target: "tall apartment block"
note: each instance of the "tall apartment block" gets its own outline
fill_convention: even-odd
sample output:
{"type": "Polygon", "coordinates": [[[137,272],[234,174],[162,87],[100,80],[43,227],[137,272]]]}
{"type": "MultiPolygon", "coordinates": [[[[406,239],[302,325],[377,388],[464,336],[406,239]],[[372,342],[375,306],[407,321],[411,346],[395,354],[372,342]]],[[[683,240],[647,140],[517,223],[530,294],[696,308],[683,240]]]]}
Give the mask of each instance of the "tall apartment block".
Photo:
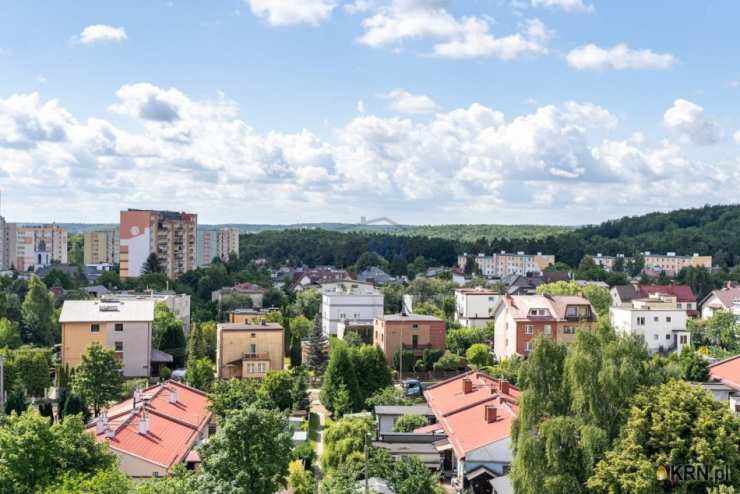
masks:
{"type": "Polygon", "coordinates": [[[67,232],[61,227],[55,224],[26,225],[14,223],[5,223],[4,218],[0,221],[2,250],[1,261],[4,269],[14,268],[19,271],[25,271],[49,265],[56,262],[61,263],[67,263],[67,232]]]}
{"type": "Polygon", "coordinates": [[[136,277],[142,274],[143,265],[151,253],[155,253],[158,257],[163,270],[170,278],[174,279],[196,267],[196,248],[197,214],[180,212],[129,209],[120,213],[120,274],[122,278],[136,277]]]}
{"type": "MultiPolygon", "coordinates": [[[[482,254],[472,257],[478,267],[482,275],[487,276],[503,277],[509,275],[525,275],[529,273],[541,272],[550,265],[555,263],[555,255],[544,255],[539,252],[535,255],[525,254],[524,252],[510,253],[502,251],[500,253],[489,256],[482,254]]],[[[458,257],[458,265],[461,269],[465,269],[469,254],[465,253],[458,257]]]]}
{"type": "Polygon", "coordinates": [[[119,262],[119,229],[110,229],[106,230],[85,232],[83,235],[84,239],[84,264],[103,264],[105,263],[114,264],[119,262]]]}
{"type": "Polygon", "coordinates": [[[210,264],[213,259],[217,257],[223,261],[227,261],[231,253],[239,255],[239,231],[234,228],[219,228],[221,229],[203,230],[197,231],[197,266],[204,266],[210,264]]]}

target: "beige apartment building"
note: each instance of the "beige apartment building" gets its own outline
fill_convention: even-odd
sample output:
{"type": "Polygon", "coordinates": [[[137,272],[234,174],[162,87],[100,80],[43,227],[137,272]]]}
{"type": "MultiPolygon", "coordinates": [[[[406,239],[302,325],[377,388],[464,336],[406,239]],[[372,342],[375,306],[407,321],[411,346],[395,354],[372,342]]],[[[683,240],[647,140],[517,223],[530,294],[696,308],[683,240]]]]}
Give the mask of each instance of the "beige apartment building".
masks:
{"type": "Polygon", "coordinates": [[[711,270],[712,264],[712,256],[700,256],[697,252],[690,256],[679,256],[674,252],[669,252],[664,255],[660,254],[653,254],[650,252],[644,252],[645,268],[660,271],[671,271],[677,274],[683,267],[704,267],[711,270]]]}
{"type": "Polygon", "coordinates": [[[67,232],[61,227],[55,224],[26,225],[14,223],[6,223],[4,238],[8,254],[8,267],[12,266],[19,271],[25,271],[50,265],[54,263],[67,263],[67,232]]]}
{"type": "Polygon", "coordinates": [[[234,228],[222,228],[218,229],[197,231],[197,266],[204,266],[210,264],[214,258],[218,258],[226,262],[231,254],[239,256],[239,231],[234,228]]]}
{"type": "MultiPolygon", "coordinates": [[[[528,273],[537,273],[541,272],[550,265],[555,263],[555,255],[544,255],[540,252],[534,255],[522,252],[512,253],[502,252],[488,256],[481,253],[473,258],[481,274],[485,276],[500,277],[511,275],[525,275],[528,273]]],[[[463,253],[458,259],[458,265],[461,269],[465,269],[468,259],[468,253],[463,253]]]]}
{"type": "Polygon", "coordinates": [[[217,373],[219,379],[240,378],[262,378],[269,371],[283,369],[284,359],[284,330],[282,326],[276,323],[261,322],[257,324],[245,323],[220,323],[217,327],[217,373]]]}
{"type": "Polygon", "coordinates": [[[120,274],[122,278],[135,277],[142,275],[142,267],[151,253],[155,253],[158,257],[165,274],[171,279],[175,279],[186,272],[196,268],[196,248],[197,214],[181,212],[142,210],[129,209],[120,213],[120,274]]]}
{"type": "Polygon", "coordinates": [[[114,350],[116,357],[121,363],[124,377],[149,377],[152,357],[152,327],[154,316],[154,302],[150,300],[130,300],[124,301],[100,299],[102,300],[65,300],[59,319],[62,336],[61,352],[62,364],[73,368],[80,364],[82,356],[90,344],[96,342],[105,348],[114,350]]]}
{"type": "Polygon", "coordinates": [[[91,231],[83,233],[84,245],[84,264],[115,264],[119,262],[119,229],[108,229],[110,230],[91,231]]]}

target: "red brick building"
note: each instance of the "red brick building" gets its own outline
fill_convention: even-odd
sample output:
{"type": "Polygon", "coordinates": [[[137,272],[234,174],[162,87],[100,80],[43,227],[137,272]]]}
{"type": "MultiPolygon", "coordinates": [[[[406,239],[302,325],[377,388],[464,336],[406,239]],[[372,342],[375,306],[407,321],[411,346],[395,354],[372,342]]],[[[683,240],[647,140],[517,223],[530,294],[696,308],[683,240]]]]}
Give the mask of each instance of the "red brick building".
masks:
{"type": "Polygon", "coordinates": [[[374,319],[373,328],[373,343],[382,349],[389,364],[393,364],[393,355],[403,346],[404,350],[413,351],[417,357],[421,357],[425,349],[429,348],[446,349],[446,322],[434,316],[414,314],[396,314],[374,319]]]}

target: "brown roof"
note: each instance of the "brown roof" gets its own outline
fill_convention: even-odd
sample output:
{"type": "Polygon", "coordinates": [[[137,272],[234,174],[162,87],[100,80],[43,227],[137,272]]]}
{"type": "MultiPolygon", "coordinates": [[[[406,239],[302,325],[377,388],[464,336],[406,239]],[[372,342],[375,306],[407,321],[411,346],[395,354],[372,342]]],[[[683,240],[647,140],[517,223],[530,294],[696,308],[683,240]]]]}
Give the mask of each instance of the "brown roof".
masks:
{"type": "Polygon", "coordinates": [[[734,299],[740,299],[740,286],[736,286],[734,287],[725,287],[721,289],[713,290],[705,299],[705,301],[710,299],[713,295],[717,298],[724,307],[726,309],[732,308],[734,299]]]}
{"type": "Polygon", "coordinates": [[[586,306],[590,307],[592,315],[594,312],[593,308],[588,300],[580,296],[570,296],[558,295],[554,296],[536,295],[511,295],[503,297],[504,302],[511,311],[514,319],[533,320],[566,320],[566,310],[568,306],[586,306]],[[546,309],[550,315],[538,316],[531,316],[529,313],[531,309],[546,309]]]}

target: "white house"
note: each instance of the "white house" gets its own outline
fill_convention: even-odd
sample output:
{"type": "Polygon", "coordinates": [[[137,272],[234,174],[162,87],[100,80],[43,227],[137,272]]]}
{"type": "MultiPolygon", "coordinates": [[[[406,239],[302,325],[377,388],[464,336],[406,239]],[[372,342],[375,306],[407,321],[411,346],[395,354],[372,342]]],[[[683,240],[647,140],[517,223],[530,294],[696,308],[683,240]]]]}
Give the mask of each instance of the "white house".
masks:
{"type": "Polygon", "coordinates": [[[740,321],[740,286],[732,286],[728,285],[720,289],[714,290],[707,295],[700,303],[700,313],[702,319],[709,319],[717,312],[726,312],[733,313],[738,321],[740,321]]]}
{"type": "Polygon", "coordinates": [[[684,346],[690,344],[690,334],[687,330],[687,310],[678,307],[676,296],[661,294],[652,294],[647,298],[633,299],[630,304],[610,307],[610,322],[618,333],[641,336],[644,340],[650,353],[673,351],[681,351],[684,346]]]}
{"type": "Polygon", "coordinates": [[[375,288],[372,284],[349,280],[339,282],[334,282],[323,285],[321,289],[322,297],[322,328],[324,333],[328,335],[337,335],[338,323],[343,322],[362,323],[372,325],[375,318],[382,317],[384,312],[384,298],[381,292],[375,288]]]}
{"type": "Polygon", "coordinates": [[[494,321],[493,311],[501,295],[496,291],[480,287],[474,288],[463,288],[455,290],[455,321],[466,327],[484,327],[486,323],[494,321]]]}

